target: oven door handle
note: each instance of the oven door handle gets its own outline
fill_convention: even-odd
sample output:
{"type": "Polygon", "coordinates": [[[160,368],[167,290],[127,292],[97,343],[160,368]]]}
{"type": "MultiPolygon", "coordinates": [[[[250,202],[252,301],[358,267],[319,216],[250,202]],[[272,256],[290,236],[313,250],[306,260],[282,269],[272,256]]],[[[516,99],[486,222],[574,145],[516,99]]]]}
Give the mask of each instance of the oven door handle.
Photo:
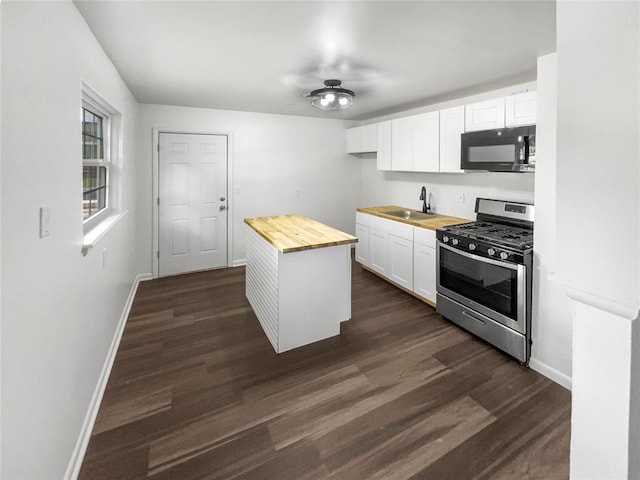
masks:
{"type": "Polygon", "coordinates": [[[489,258],[479,256],[474,254],[468,253],[450,246],[444,244],[440,241],[438,241],[439,246],[452,252],[471,259],[501,267],[506,268],[513,270],[518,270],[518,265],[489,258]]]}

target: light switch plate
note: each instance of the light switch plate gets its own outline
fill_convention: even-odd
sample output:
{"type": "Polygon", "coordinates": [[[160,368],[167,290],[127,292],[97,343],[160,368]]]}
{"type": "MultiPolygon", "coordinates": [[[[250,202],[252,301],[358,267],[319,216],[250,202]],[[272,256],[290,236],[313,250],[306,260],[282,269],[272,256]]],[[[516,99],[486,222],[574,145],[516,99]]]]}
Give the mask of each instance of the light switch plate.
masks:
{"type": "Polygon", "coordinates": [[[51,223],[51,209],[48,207],[41,207],[39,213],[39,217],[40,221],[39,226],[39,237],[43,238],[50,235],[51,223]]]}

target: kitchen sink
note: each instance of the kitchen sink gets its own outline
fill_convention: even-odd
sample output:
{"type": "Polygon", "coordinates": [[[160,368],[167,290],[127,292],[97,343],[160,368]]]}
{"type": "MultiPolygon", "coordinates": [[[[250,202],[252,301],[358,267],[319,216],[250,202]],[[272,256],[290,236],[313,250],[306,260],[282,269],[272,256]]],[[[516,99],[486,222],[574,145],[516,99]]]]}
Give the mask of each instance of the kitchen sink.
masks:
{"type": "Polygon", "coordinates": [[[429,213],[425,213],[420,211],[414,210],[408,210],[398,210],[383,212],[384,214],[404,219],[411,220],[422,220],[434,218],[437,214],[429,213]]]}

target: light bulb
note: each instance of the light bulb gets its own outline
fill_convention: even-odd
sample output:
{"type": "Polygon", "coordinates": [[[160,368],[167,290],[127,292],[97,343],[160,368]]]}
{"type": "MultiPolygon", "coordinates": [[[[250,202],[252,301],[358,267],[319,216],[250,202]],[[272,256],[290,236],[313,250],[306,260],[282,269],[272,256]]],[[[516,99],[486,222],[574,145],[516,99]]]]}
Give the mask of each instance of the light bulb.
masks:
{"type": "Polygon", "coordinates": [[[324,98],[328,102],[334,102],[335,100],[335,95],[333,93],[329,93],[325,95],[324,98]]]}
{"type": "Polygon", "coordinates": [[[348,104],[348,99],[345,97],[340,97],[339,100],[339,104],[342,106],[344,106],[348,104]]]}
{"type": "Polygon", "coordinates": [[[326,97],[322,97],[320,100],[320,104],[323,106],[327,106],[329,103],[329,102],[326,97]]]}

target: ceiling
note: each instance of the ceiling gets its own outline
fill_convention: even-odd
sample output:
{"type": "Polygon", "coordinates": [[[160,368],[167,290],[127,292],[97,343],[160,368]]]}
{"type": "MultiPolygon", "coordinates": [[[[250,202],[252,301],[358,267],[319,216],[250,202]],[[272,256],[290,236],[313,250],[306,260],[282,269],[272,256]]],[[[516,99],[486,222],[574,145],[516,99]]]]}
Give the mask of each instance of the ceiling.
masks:
{"type": "Polygon", "coordinates": [[[137,100],[148,103],[361,120],[535,79],[536,57],[555,51],[555,2],[538,0],[466,1],[142,1],[75,0],[75,4],[137,100]],[[304,96],[330,78],[342,79],[344,87],[356,91],[355,105],[344,111],[327,112],[313,108],[304,96]]]}

